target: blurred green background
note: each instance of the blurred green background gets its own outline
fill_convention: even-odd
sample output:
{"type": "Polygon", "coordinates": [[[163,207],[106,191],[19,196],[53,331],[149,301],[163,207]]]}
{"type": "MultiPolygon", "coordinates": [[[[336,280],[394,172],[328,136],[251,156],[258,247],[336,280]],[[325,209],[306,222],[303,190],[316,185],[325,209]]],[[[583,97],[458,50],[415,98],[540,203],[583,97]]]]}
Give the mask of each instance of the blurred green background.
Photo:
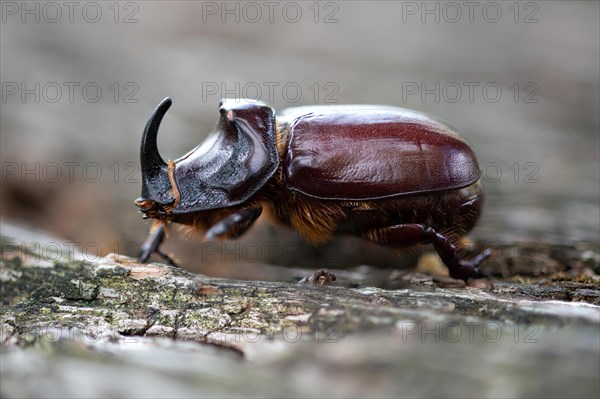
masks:
{"type": "MultiPolygon", "coordinates": [[[[478,155],[487,194],[484,215],[472,235],[475,240],[498,244],[519,240],[573,244],[579,241],[598,242],[600,230],[600,99],[599,3],[595,1],[574,2],[394,2],[390,1],[224,2],[177,1],[121,2],[3,2],[0,45],[2,93],[1,109],[2,219],[24,223],[54,232],[76,243],[90,257],[116,251],[134,255],[149,227],[131,202],[140,195],[139,148],[142,129],[151,111],[164,96],[172,96],[174,103],[159,133],[159,148],[164,158],[176,159],[199,143],[215,124],[220,97],[256,97],[280,109],[295,105],[338,103],[387,104],[420,110],[440,117],[462,131],[478,155]]],[[[262,263],[321,267],[364,264],[392,265],[402,261],[388,251],[377,251],[356,240],[341,240],[318,250],[304,245],[295,233],[261,221],[243,240],[218,248],[174,232],[164,249],[175,254],[187,269],[217,275],[246,276],[262,263]]]]}

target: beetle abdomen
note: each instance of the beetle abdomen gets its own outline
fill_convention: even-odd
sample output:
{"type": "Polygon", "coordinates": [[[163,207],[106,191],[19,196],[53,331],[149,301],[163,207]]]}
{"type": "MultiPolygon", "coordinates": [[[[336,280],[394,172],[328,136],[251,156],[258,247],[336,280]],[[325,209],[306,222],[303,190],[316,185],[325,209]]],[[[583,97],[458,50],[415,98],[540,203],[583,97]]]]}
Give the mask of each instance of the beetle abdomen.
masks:
{"type": "Polygon", "coordinates": [[[288,152],[284,164],[284,178],[288,188],[316,198],[346,200],[366,200],[455,189],[468,186],[476,182],[480,176],[479,168],[473,151],[451,128],[420,113],[399,108],[364,106],[336,106],[338,107],[293,108],[283,112],[283,122],[288,124],[289,132],[288,152]]]}

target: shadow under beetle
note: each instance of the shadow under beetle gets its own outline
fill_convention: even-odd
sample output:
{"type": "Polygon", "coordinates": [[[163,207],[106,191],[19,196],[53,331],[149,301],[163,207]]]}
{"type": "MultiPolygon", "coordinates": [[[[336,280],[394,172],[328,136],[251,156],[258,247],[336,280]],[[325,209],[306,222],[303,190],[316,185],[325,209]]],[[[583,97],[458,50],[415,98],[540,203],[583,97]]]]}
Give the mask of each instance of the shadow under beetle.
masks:
{"type": "Polygon", "coordinates": [[[351,233],[379,244],[395,248],[431,243],[449,270],[451,277],[464,280],[480,276],[477,266],[492,253],[487,250],[470,260],[460,259],[453,243],[472,229],[481,213],[483,194],[478,163],[471,148],[452,128],[422,113],[395,107],[364,105],[308,106],[289,108],[276,115],[274,109],[260,101],[224,99],[219,106],[220,118],[215,129],[204,142],[177,160],[165,162],[157,149],[157,136],[160,123],[173,102],[167,97],[155,109],[144,130],[141,147],[142,195],[135,202],[146,218],[157,219],[153,232],[141,249],[140,260],[145,262],[154,251],[171,263],[175,263],[158,248],[164,239],[166,226],[171,222],[186,225],[204,233],[207,240],[239,237],[256,221],[265,205],[270,207],[276,218],[290,225],[311,243],[320,243],[329,240],[335,232],[351,233]]]}

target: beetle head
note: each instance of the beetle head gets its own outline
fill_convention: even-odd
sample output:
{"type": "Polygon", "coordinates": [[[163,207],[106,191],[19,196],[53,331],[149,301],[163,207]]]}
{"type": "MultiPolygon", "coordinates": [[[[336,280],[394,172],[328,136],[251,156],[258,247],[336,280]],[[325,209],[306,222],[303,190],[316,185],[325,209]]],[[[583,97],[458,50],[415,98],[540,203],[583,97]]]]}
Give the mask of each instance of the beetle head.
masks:
{"type": "Polygon", "coordinates": [[[145,216],[163,221],[171,220],[192,213],[235,206],[247,200],[263,187],[276,172],[279,162],[276,139],[275,111],[264,103],[253,100],[224,100],[220,105],[220,118],[215,128],[205,141],[178,159],[166,163],[159,154],[157,146],[157,135],[160,123],[164,115],[171,105],[171,98],[166,98],[159,105],[150,118],[145,128],[141,146],[142,195],[135,202],[145,216]]]}
{"type": "Polygon", "coordinates": [[[168,165],[162,158],[158,150],[157,143],[157,135],[160,124],[166,112],[170,107],[172,103],[171,99],[167,97],[157,106],[147,123],[143,134],[140,152],[140,158],[142,178],[142,189],[141,196],[134,202],[146,216],[159,219],[164,219],[169,212],[175,199],[168,172],[168,165]]]}

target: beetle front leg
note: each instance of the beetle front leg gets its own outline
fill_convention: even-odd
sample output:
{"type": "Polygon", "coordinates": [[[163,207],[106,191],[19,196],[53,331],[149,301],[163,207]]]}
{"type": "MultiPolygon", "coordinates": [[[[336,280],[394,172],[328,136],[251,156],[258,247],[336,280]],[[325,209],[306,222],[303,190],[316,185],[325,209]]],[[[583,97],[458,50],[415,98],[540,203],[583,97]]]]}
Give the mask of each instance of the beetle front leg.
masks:
{"type": "Polygon", "coordinates": [[[161,224],[151,233],[143,244],[140,248],[139,254],[138,258],[140,263],[144,263],[148,261],[149,257],[155,252],[161,256],[168,264],[175,267],[179,267],[173,259],[167,254],[160,250],[160,246],[164,240],[166,235],[166,230],[165,225],[161,224]]]}
{"type": "Polygon", "coordinates": [[[243,234],[256,220],[262,212],[262,207],[258,206],[249,207],[241,209],[221,220],[207,230],[204,240],[209,241],[213,240],[217,237],[226,238],[236,238],[243,234]]]}
{"type": "Polygon", "coordinates": [[[419,224],[403,224],[379,229],[367,231],[366,237],[373,241],[392,247],[405,247],[415,245],[421,243],[432,243],[437,252],[444,264],[448,267],[450,276],[456,279],[460,279],[467,282],[469,278],[474,278],[481,277],[478,267],[482,262],[492,254],[491,250],[487,249],[477,256],[470,260],[463,260],[459,258],[457,249],[448,238],[437,232],[431,227],[419,224]]]}

